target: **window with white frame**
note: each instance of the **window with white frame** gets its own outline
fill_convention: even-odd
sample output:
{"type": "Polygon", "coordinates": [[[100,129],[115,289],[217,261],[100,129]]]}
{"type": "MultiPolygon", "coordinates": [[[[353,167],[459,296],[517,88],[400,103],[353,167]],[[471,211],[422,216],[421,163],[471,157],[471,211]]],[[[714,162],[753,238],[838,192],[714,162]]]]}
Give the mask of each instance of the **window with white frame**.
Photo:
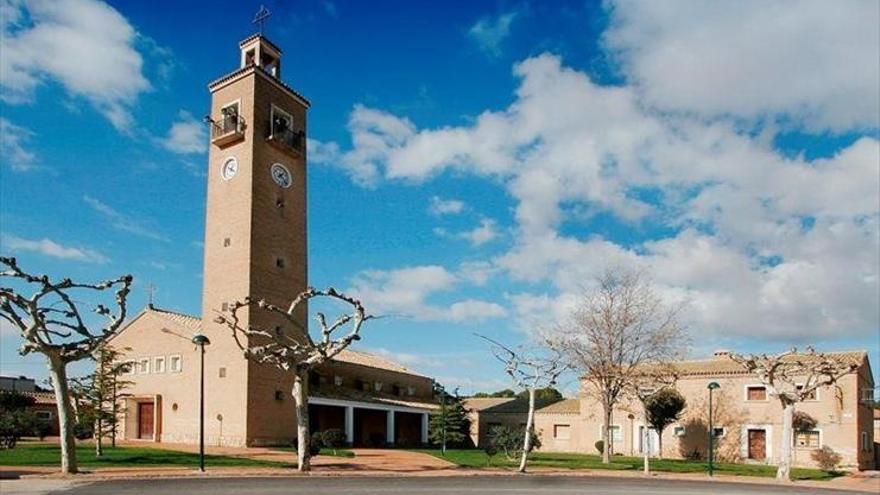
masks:
{"type": "Polygon", "coordinates": [[[149,374],[150,372],[150,359],[148,358],[144,358],[139,360],[138,365],[138,373],[141,374],[149,374]]]}
{"type": "Polygon", "coordinates": [[[407,394],[410,396],[414,396],[416,392],[416,391],[415,387],[411,386],[410,385],[407,389],[407,394]]]}
{"type": "Polygon", "coordinates": [[[343,385],[343,377],[338,375],[334,377],[334,385],[338,387],[343,385]]]}
{"type": "Polygon", "coordinates": [[[135,360],[130,360],[126,361],[125,373],[128,374],[135,374],[137,371],[137,364],[135,360]]]}
{"type": "Polygon", "coordinates": [[[554,424],[554,438],[560,440],[570,440],[570,424],[554,424]]]}
{"type": "Polygon", "coordinates": [[[821,433],[817,430],[804,430],[802,431],[795,431],[794,445],[799,448],[821,448],[821,433]]]}
{"type": "Polygon", "coordinates": [[[379,381],[378,381],[374,383],[374,388],[376,392],[381,392],[383,387],[383,383],[379,381]]]}
{"type": "Polygon", "coordinates": [[[182,359],[180,355],[174,355],[169,357],[169,368],[170,372],[175,373],[182,371],[182,359]]]}
{"type": "Polygon", "coordinates": [[[166,369],[166,361],[164,356],[158,356],[160,357],[155,357],[153,363],[153,367],[154,373],[165,373],[166,369]]]}
{"type": "Polygon", "coordinates": [[[681,437],[685,436],[686,432],[686,428],[687,427],[683,426],[678,425],[680,426],[675,426],[673,429],[673,435],[677,437],[681,437]]]}
{"type": "MultiPolygon", "coordinates": [[[[611,428],[610,434],[612,442],[622,442],[623,440],[622,428],[618,425],[612,425],[611,428]]],[[[600,437],[602,434],[602,429],[605,429],[603,424],[600,429],[600,437]]]]}
{"type": "Polygon", "coordinates": [[[714,437],[724,437],[726,434],[726,427],[720,426],[714,426],[713,429],[714,437]]]}

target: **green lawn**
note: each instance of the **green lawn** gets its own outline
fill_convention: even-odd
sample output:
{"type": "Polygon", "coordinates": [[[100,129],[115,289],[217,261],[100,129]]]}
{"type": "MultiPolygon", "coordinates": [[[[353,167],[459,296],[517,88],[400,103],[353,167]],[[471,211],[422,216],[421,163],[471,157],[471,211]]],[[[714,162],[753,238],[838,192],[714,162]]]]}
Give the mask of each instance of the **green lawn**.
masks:
{"type": "MultiPolygon", "coordinates": [[[[115,448],[105,447],[102,457],[95,457],[93,444],[84,443],[77,446],[77,459],[80,466],[87,467],[180,466],[198,467],[199,454],[193,453],[143,447],[119,446],[115,448]]],[[[30,442],[19,442],[15,449],[7,450],[0,450],[0,466],[60,466],[60,448],[57,444],[30,442]]],[[[234,457],[207,455],[206,460],[206,467],[232,466],[239,467],[292,467],[293,464],[234,457]]]]}
{"type": "MultiPolygon", "coordinates": [[[[529,466],[536,467],[567,469],[641,470],[644,462],[641,457],[614,456],[610,465],[602,464],[600,455],[553,453],[543,453],[537,452],[530,456],[529,466]]],[[[460,466],[472,468],[518,468],[518,460],[509,460],[502,454],[494,456],[490,466],[488,457],[482,450],[448,450],[444,457],[438,449],[420,451],[454,463],[460,466]]],[[[650,464],[652,471],[684,473],[694,473],[707,472],[707,463],[702,461],[692,461],[676,459],[651,459],[650,464]]],[[[715,463],[715,472],[719,474],[767,477],[775,476],[776,468],[772,466],[747,464],[715,463]]],[[[794,468],[793,473],[795,479],[828,480],[840,475],[839,473],[828,473],[815,469],[794,468]]]]}

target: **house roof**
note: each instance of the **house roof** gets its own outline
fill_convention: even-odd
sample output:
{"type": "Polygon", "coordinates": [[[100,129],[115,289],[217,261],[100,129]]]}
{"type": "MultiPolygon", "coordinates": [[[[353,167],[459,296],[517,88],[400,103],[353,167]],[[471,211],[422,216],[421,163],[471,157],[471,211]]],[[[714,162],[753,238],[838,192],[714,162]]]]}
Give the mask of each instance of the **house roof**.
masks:
{"type": "MultiPolygon", "coordinates": [[[[334,361],[402,373],[425,378],[430,378],[407,368],[403,365],[381,356],[357,350],[345,349],[332,359],[334,361]]],[[[154,306],[147,306],[135,320],[144,314],[151,314],[191,331],[194,333],[202,330],[202,319],[192,315],[165,309],[161,309],[154,306]]]]}
{"type": "Polygon", "coordinates": [[[512,398],[480,397],[482,398],[467,398],[463,400],[465,408],[472,411],[480,411],[494,407],[514,400],[514,398],[512,398]]]}
{"type": "Polygon", "coordinates": [[[28,392],[19,392],[20,394],[31,397],[35,398],[35,405],[55,405],[56,401],[54,392],[48,392],[38,391],[28,392]]]}
{"type": "Polygon", "coordinates": [[[483,399],[479,398],[474,399],[465,399],[465,407],[472,410],[483,413],[518,414],[524,414],[528,412],[529,404],[527,399],[513,398],[507,398],[501,400],[503,401],[490,405],[486,405],[480,409],[473,409],[471,406],[471,401],[479,401],[475,405],[479,406],[483,399]]]}
{"type": "Polygon", "coordinates": [[[577,399],[566,399],[549,405],[536,411],[536,414],[580,414],[580,401],[577,399]]]}
{"type": "MultiPolygon", "coordinates": [[[[681,376],[728,375],[746,375],[750,373],[736,362],[728,358],[726,354],[720,354],[711,359],[689,360],[679,361],[672,364],[681,376]]],[[[857,364],[861,364],[867,355],[866,351],[842,351],[824,353],[829,355],[842,358],[847,361],[857,364]]],[[[791,359],[795,359],[799,356],[792,356],[791,359]]]]}

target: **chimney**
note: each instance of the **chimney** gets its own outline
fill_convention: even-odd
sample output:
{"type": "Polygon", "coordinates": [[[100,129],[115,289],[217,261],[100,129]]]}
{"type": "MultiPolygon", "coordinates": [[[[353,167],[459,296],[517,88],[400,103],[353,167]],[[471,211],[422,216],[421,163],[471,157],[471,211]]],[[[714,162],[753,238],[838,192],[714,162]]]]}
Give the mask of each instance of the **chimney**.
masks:
{"type": "Polygon", "coordinates": [[[714,359],[725,359],[729,357],[730,355],[730,350],[720,349],[713,352],[714,359]]]}

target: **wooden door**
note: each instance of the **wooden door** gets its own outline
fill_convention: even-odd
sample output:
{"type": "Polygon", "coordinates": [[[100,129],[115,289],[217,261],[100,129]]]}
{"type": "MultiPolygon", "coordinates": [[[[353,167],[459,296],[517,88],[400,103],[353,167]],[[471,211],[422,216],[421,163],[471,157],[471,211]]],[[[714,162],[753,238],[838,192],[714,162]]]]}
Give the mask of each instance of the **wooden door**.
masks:
{"type": "Polygon", "coordinates": [[[138,403],[138,439],[152,439],[154,432],[154,403],[150,402],[138,403]]]}
{"type": "Polygon", "coordinates": [[[765,460],[766,456],[766,431],[762,429],[750,429],[748,432],[748,458],[756,460],[765,460]]]}

